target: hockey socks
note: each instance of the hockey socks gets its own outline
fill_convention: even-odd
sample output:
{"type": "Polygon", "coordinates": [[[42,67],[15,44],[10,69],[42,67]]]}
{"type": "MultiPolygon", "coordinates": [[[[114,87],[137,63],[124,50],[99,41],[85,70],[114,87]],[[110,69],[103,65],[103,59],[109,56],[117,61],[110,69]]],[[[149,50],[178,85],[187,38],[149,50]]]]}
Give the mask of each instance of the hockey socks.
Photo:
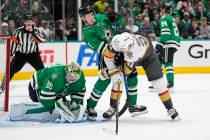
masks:
{"type": "Polygon", "coordinates": [[[173,106],[173,105],[170,94],[168,90],[167,90],[164,92],[159,94],[159,96],[166,109],[168,110],[174,107],[173,106]]]}

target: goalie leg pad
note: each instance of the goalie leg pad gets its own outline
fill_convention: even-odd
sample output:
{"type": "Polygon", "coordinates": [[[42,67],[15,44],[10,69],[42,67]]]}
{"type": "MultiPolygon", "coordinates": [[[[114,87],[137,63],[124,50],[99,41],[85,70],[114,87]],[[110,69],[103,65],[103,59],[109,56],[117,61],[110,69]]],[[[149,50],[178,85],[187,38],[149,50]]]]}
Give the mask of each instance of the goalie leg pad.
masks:
{"type": "Polygon", "coordinates": [[[29,103],[25,104],[27,103],[23,103],[19,104],[11,105],[9,115],[9,119],[12,121],[37,121],[41,122],[54,121],[59,118],[59,115],[55,112],[50,113],[50,112],[33,113],[26,114],[27,110],[32,109],[44,107],[40,104],[29,103]]]}

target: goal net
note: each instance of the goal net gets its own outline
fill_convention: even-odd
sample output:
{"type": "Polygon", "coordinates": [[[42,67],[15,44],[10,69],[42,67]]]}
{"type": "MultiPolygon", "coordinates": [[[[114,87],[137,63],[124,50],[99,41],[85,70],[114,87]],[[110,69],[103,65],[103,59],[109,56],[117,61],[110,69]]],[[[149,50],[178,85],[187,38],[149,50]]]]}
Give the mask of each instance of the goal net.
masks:
{"type": "Polygon", "coordinates": [[[4,111],[6,112],[8,111],[9,99],[9,83],[10,63],[10,36],[8,35],[0,35],[0,112],[4,111]]]}

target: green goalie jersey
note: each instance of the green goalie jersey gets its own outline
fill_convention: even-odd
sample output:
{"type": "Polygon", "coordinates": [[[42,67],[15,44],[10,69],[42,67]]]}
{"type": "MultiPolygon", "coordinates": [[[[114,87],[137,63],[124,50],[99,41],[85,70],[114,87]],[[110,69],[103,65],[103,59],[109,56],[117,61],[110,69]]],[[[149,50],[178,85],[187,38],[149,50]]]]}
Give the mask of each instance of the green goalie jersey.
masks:
{"type": "MultiPolygon", "coordinates": [[[[116,31],[114,30],[116,30],[112,22],[110,21],[109,20],[107,15],[103,14],[96,14],[94,17],[96,21],[93,25],[89,26],[90,27],[83,28],[84,40],[89,47],[93,50],[99,53],[100,54],[103,49],[107,44],[108,42],[109,44],[112,38],[116,33],[115,33],[116,31]]],[[[123,18],[121,17],[116,24],[118,25],[122,25],[123,23],[123,18]]]]}
{"type": "Polygon", "coordinates": [[[171,15],[167,14],[167,15],[162,17],[160,20],[160,32],[161,30],[160,42],[163,43],[164,47],[167,47],[176,48],[180,47],[180,38],[178,29],[174,19],[171,15]]]}
{"type": "Polygon", "coordinates": [[[63,65],[54,65],[56,66],[48,67],[47,68],[37,71],[34,75],[35,83],[35,87],[38,91],[37,95],[40,103],[45,107],[41,109],[36,109],[28,111],[27,113],[36,113],[46,111],[50,111],[54,109],[55,105],[56,99],[66,96],[70,95],[71,96],[71,100],[75,101],[76,103],[83,104],[83,99],[85,92],[85,78],[83,73],[81,70],[81,75],[79,79],[76,81],[72,83],[68,83],[66,79],[66,74],[64,70],[67,66],[63,65]]]}

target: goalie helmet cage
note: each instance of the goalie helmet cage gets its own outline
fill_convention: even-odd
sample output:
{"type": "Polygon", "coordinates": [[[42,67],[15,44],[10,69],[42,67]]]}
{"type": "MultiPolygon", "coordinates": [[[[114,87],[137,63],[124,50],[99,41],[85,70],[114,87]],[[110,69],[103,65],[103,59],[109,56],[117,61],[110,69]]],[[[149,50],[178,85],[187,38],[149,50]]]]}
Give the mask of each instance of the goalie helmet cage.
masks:
{"type": "Polygon", "coordinates": [[[8,112],[9,100],[9,89],[10,73],[10,49],[11,37],[8,35],[6,35],[0,34],[0,82],[2,86],[3,84],[5,92],[0,95],[3,99],[3,103],[0,103],[1,106],[0,111],[3,111],[8,112]]]}

